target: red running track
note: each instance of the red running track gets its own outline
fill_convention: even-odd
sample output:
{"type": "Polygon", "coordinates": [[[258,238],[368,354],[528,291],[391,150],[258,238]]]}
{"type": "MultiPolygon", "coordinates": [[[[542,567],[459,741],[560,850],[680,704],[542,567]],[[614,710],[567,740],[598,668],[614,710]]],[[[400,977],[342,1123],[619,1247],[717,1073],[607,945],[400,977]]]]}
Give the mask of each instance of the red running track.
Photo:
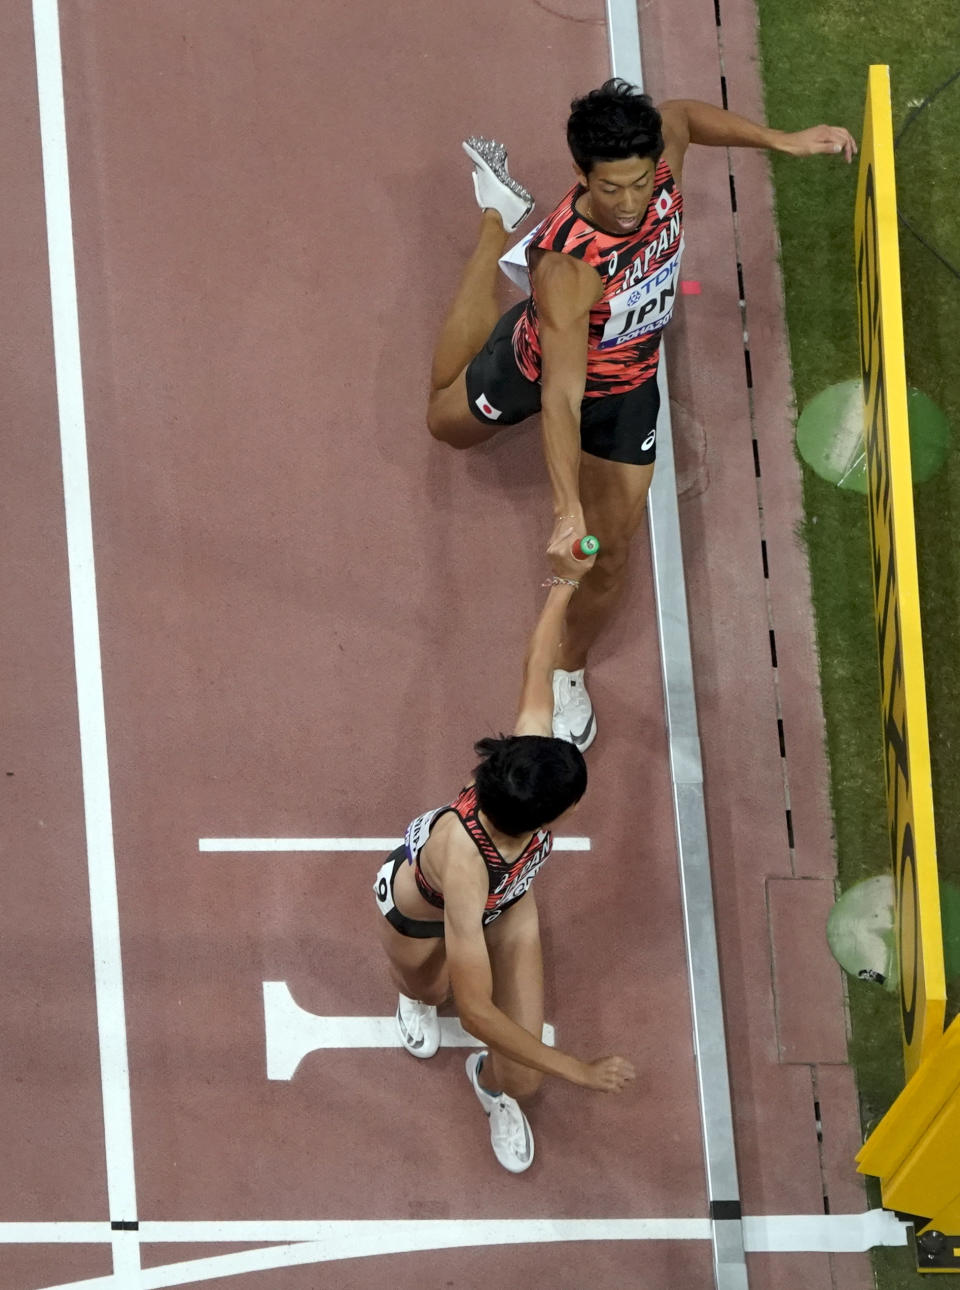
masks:
{"type": "MultiPolygon", "coordinates": [[[[419,1065],[397,1049],[314,1051],[289,1082],[266,1079],[262,982],[284,980],[301,1006],[322,1016],[385,1016],[394,1004],[374,939],[370,885],[380,854],[204,854],[201,837],[395,837],[414,813],[448,798],[470,766],[472,740],[511,721],[524,638],[536,611],[548,493],[535,430],[522,429],[461,457],[428,440],[422,415],[432,335],[475,231],[475,207],[459,140],[476,129],[509,141],[512,168],[546,204],[566,181],[562,123],[568,99],[607,75],[606,33],[597,3],[405,6],[68,0],[60,11],[104,692],[128,1041],[137,1212],[144,1269],[260,1246],[261,1241],[152,1241],[146,1223],[283,1220],[703,1219],[706,1207],[647,540],[638,538],[631,592],[591,672],[603,731],[590,757],[591,790],[574,823],[592,850],[556,856],[538,882],[547,964],[547,1014],[572,1052],[625,1051],[642,1071],[628,1096],[603,1100],[554,1081],[533,1110],[538,1160],[521,1180],[497,1167],[457,1049],[419,1065]]],[[[747,1213],[805,1213],[866,1207],[851,1166],[857,1128],[838,977],[815,936],[833,874],[807,597],[762,576],[750,426],[761,426],[764,496],[785,499],[764,532],[803,592],[806,574],[791,530],[797,495],[769,195],[760,159],[736,160],[758,202],[739,224],[750,311],[768,311],[751,411],[746,390],[725,157],[704,152],[688,165],[688,276],[702,282],[674,327],[671,355],[686,550],[743,1193],[747,1213]],[[796,846],[787,846],[774,680],[786,727],[796,846]],[[827,997],[815,1011],[789,968],[794,954],[827,997]],[[780,676],[770,675],[768,601],[777,617],[780,676]],[[811,1106],[817,1092],[826,1130],[818,1144],[811,1106]]],[[[1,1224],[113,1221],[107,1183],[32,31],[26,2],[2,10],[3,290],[6,557],[3,563],[6,757],[1,914],[7,978],[22,984],[3,1001],[1,1224]]],[[[422,1286],[707,1287],[712,1277],[706,1240],[591,1241],[395,1254],[219,1276],[214,1284],[249,1288],[422,1286]]],[[[670,26],[656,4],[643,10],[643,38],[652,91],[717,99],[714,14],[670,26]]],[[[108,1243],[3,1243],[0,1290],[24,1290],[106,1277],[114,1265],[108,1243]]],[[[751,1286],[856,1286],[868,1284],[863,1256],[751,1255],[751,1286]]],[[[746,48],[725,53],[728,78],[760,113],[746,48]]]]}

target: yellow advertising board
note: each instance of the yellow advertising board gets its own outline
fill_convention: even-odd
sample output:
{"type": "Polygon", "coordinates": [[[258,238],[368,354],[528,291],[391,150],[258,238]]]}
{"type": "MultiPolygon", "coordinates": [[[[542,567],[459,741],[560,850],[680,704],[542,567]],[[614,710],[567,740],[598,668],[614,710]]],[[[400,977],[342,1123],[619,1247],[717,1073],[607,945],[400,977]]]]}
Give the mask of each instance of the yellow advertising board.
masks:
{"type": "MultiPolygon", "coordinates": [[[[960,1172],[957,1167],[957,1145],[960,1133],[960,1018],[956,1018],[943,1036],[923,1058],[916,1073],[861,1148],[857,1158],[860,1171],[881,1177],[884,1207],[929,1219],[929,1225],[943,1233],[960,1232],[960,1172]]],[[[951,1238],[951,1257],[960,1240],[951,1238]]],[[[955,1256],[949,1270],[960,1268],[955,1256]]]]}
{"type": "Polygon", "coordinates": [[[877,1174],[882,1180],[885,1208],[923,1216],[940,1232],[960,1232],[960,1173],[957,1169],[956,1143],[960,1141],[960,1018],[956,1018],[932,1053],[925,1054],[920,1067],[858,1153],[860,1173],[877,1174]]]}
{"type": "Polygon", "coordinates": [[[945,987],[918,589],[902,319],[889,69],[885,66],[870,67],[856,204],[855,245],[872,565],[881,686],[886,787],[896,906],[895,923],[899,970],[901,1023],[906,1078],[913,1076],[923,1056],[942,1038],[944,1020],[945,987]]]}

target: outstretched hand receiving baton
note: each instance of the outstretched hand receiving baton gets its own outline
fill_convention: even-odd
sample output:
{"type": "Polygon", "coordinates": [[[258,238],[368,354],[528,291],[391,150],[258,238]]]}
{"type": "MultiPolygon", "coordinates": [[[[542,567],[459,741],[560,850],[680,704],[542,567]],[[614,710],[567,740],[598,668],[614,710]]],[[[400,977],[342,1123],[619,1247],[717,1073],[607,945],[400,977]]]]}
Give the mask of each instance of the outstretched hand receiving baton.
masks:
{"type": "Polygon", "coordinates": [[[574,540],[575,528],[569,525],[553,537],[547,550],[553,577],[544,584],[549,586],[556,578],[577,588],[581,578],[593,567],[600,547],[599,541],[593,535],[585,535],[574,540]]]}

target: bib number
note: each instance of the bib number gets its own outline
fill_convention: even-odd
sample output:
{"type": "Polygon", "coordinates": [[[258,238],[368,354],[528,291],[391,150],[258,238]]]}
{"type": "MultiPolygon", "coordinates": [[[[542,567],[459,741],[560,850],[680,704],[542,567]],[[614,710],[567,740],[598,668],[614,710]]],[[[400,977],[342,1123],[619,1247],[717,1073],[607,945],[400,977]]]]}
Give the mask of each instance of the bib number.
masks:
{"type": "Polygon", "coordinates": [[[411,822],[406,831],[404,840],[407,857],[411,862],[415,861],[420,851],[427,840],[433,823],[442,808],[437,808],[422,815],[411,822]]]}
{"type": "Polygon", "coordinates": [[[666,326],[672,316],[679,275],[680,251],[674,257],[645,279],[610,299],[610,313],[598,346],[600,350],[612,348],[660,331],[666,326]]]}

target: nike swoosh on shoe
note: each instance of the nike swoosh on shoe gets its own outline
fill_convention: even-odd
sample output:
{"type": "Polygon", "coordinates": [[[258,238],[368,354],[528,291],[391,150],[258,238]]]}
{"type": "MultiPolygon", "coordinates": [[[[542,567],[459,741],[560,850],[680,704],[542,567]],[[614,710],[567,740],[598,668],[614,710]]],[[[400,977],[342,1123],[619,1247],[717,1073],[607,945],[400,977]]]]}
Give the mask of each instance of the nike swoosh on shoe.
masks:
{"type": "Polygon", "coordinates": [[[595,717],[593,712],[591,712],[588,722],[582,731],[577,734],[570,730],[570,739],[575,745],[579,746],[588,740],[593,729],[595,721],[595,717]]]}

